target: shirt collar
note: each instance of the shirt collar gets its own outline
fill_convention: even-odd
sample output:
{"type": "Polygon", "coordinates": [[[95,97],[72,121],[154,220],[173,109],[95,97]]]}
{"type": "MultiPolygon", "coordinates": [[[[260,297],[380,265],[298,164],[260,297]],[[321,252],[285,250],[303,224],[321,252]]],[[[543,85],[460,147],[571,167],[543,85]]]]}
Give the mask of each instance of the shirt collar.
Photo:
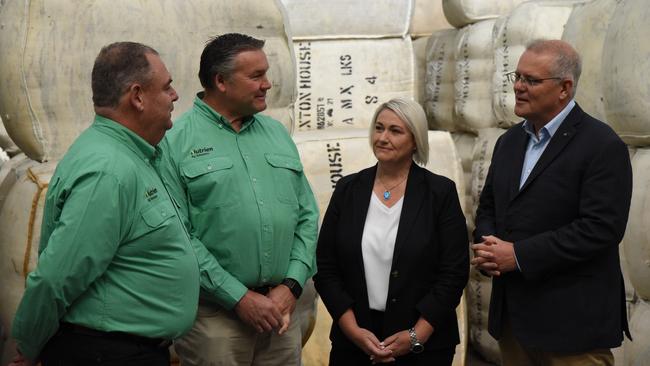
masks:
{"type": "Polygon", "coordinates": [[[532,124],[525,120],[522,126],[528,135],[529,134],[533,139],[542,141],[547,133],[550,140],[553,136],[567,116],[576,104],[573,98],[554,118],[541,128],[539,132],[540,136],[539,138],[535,135],[532,124]]]}
{"type": "MultiPolygon", "coordinates": [[[[197,93],[194,101],[194,105],[195,109],[210,119],[215,121],[219,124],[226,128],[232,129],[230,122],[206,103],[203,100],[205,94],[206,93],[202,91],[197,93]]],[[[241,130],[243,130],[255,121],[255,116],[245,117],[242,122],[242,126],[241,130]]]]}
{"type": "Polygon", "coordinates": [[[141,137],[123,125],[113,120],[99,115],[95,115],[93,126],[99,129],[104,133],[120,141],[143,158],[154,159],[159,155],[159,149],[157,146],[153,146],[141,137]]]}

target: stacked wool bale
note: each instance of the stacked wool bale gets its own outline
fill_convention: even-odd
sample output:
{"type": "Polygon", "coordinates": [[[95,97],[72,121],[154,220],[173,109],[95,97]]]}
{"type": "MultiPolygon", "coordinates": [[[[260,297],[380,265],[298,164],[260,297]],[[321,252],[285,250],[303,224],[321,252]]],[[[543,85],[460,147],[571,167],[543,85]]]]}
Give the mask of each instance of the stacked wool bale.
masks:
{"type": "Polygon", "coordinates": [[[90,84],[90,71],[99,49],[106,44],[121,40],[131,40],[148,44],[159,51],[174,79],[174,85],[180,97],[174,112],[175,117],[191,107],[194,95],[201,88],[197,76],[199,58],[205,41],[215,35],[234,31],[251,34],[267,41],[265,48],[271,66],[269,77],[274,83],[267,96],[269,107],[268,113],[282,121],[290,129],[292,125],[290,116],[295,92],[293,58],[280,9],[274,2],[201,0],[190,2],[144,0],[127,6],[116,6],[113,1],[101,0],[88,4],[51,0],[30,1],[26,7],[24,2],[7,2],[0,8],[3,30],[0,34],[0,47],[5,50],[0,73],[1,85],[7,92],[0,97],[0,109],[7,130],[15,143],[32,159],[42,161],[58,159],[76,137],[92,120],[93,113],[90,84]],[[248,21],[241,23],[243,16],[248,21]]]}
{"type": "MultiPolygon", "coordinates": [[[[3,275],[0,279],[0,325],[6,337],[10,339],[11,321],[24,287],[24,277],[36,265],[43,201],[47,184],[57,162],[71,143],[92,121],[93,115],[90,82],[90,73],[94,59],[102,46],[116,41],[131,40],[147,44],[158,50],[174,79],[174,86],[181,98],[175,105],[174,117],[191,107],[194,95],[201,88],[197,76],[199,58],[206,40],[216,35],[234,31],[249,34],[266,40],[265,50],[271,67],[269,75],[274,87],[267,93],[268,113],[283,122],[290,131],[293,127],[292,108],[295,95],[295,70],[292,46],[285,29],[283,13],[279,4],[271,1],[255,1],[197,0],[190,2],[145,0],[118,7],[114,1],[99,0],[90,4],[49,0],[38,0],[28,2],[7,2],[0,6],[0,22],[4,26],[0,36],[0,46],[5,51],[0,70],[0,113],[8,134],[0,131],[0,146],[10,152],[11,160],[0,165],[0,265],[3,275]],[[19,148],[7,147],[8,136],[19,148]],[[18,148],[27,154],[18,154],[18,148]]],[[[12,349],[4,349],[0,363],[7,364],[16,351],[12,349]]]]}
{"type": "MultiPolygon", "coordinates": [[[[423,62],[427,36],[436,29],[450,27],[442,15],[442,0],[377,0],[369,7],[366,1],[349,1],[283,0],[290,23],[297,68],[297,96],[294,109],[295,121],[294,139],[301,154],[306,173],[317,196],[322,217],[325,211],[335,184],[342,177],[376,163],[368,142],[368,127],[376,107],[394,96],[420,100],[424,84],[415,75],[423,62]]],[[[451,137],[448,133],[439,132],[428,135],[431,149],[429,169],[455,180],[462,195],[463,186],[461,170],[451,137]]],[[[305,363],[321,363],[328,359],[329,348],[328,329],[332,318],[321,312],[311,341],[307,344],[303,357],[305,363]]],[[[465,350],[458,350],[457,364],[464,363],[465,350]]]]}

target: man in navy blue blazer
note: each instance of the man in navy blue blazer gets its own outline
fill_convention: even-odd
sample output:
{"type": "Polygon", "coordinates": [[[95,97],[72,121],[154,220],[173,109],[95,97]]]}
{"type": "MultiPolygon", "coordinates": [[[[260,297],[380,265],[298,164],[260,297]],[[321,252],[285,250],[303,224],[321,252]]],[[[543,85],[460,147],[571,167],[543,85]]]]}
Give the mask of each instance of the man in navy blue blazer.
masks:
{"type": "Polygon", "coordinates": [[[506,76],[513,82],[516,101],[514,112],[525,120],[504,133],[496,143],[491,164],[477,209],[472,264],[493,279],[488,327],[490,334],[498,340],[504,365],[614,365],[611,349],[621,344],[624,332],[629,336],[625,306],[623,277],[620,268],[618,247],[626,228],[632,189],[631,164],[626,146],[609,126],[585,113],[574,100],[581,69],[581,60],[576,50],[567,43],[559,40],[537,40],[530,43],[521,57],[515,71],[506,76]]]}

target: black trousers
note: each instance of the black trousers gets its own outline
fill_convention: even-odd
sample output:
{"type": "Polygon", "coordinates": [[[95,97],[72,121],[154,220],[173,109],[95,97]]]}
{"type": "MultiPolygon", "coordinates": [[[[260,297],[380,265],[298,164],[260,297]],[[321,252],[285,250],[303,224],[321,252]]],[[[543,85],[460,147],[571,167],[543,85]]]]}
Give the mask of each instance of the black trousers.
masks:
{"type": "Polygon", "coordinates": [[[170,360],[169,350],[167,346],[160,346],[149,341],[133,338],[116,336],[110,333],[104,333],[104,336],[97,334],[90,335],[64,329],[60,329],[48,342],[41,353],[41,360],[42,366],[89,366],[93,365],[102,366],[169,366],[170,360]]]}
{"type": "MultiPolygon", "coordinates": [[[[396,358],[396,362],[377,364],[378,365],[407,366],[448,366],[452,364],[453,359],[455,352],[455,346],[447,349],[435,349],[437,350],[425,349],[424,353],[416,354],[410,353],[396,358]]],[[[369,366],[373,364],[368,355],[366,355],[359,347],[349,348],[338,347],[333,344],[330,355],[329,366],[369,366]]],[[[371,323],[370,330],[381,340],[390,335],[383,334],[383,321],[384,313],[379,311],[371,310],[371,323]]]]}

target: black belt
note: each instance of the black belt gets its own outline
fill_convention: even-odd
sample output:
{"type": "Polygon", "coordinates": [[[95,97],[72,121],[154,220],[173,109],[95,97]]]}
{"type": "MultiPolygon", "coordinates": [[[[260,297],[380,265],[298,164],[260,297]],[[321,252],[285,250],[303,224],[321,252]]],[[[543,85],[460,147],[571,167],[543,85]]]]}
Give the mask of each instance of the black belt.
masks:
{"type": "Polygon", "coordinates": [[[171,340],[160,338],[151,338],[128,333],[115,331],[102,331],[75,324],[66,322],[61,322],[59,328],[59,332],[64,333],[83,335],[93,337],[109,339],[121,340],[135,343],[145,345],[156,348],[166,348],[173,344],[171,340]]]}
{"type": "Polygon", "coordinates": [[[265,286],[261,286],[252,288],[250,288],[250,290],[263,295],[267,295],[273,287],[274,286],[266,285],[265,286]]]}

